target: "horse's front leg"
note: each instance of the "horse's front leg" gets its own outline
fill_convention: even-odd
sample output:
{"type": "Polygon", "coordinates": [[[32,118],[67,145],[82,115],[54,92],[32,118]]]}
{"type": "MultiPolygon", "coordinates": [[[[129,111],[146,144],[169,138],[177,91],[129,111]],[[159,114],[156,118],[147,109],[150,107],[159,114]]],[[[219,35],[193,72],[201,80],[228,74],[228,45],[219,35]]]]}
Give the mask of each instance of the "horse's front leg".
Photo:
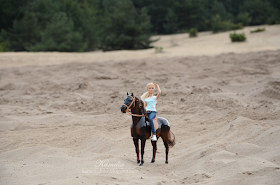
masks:
{"type": "Polygon", "coordinates": [[[141,141],[141,161],[140,166],[142,166],[144,162],[143,156],[144,158],[144,151],[146,140],[146,138],[142,138],[141,141]]]}
{"type": "Polygon", "coordinates": [[[134,143],[135,147],[136,155],[137,153],[137,163],[140,163],[139,154],[139,144],[138,143],[139,139],[137,138],[133,138],[134,143]]]}
{"type": "Polygon", "coordinates": [[[157,149],[157,141],[152,141],[151,139],[151,141],[153,148],[153,157],[151,161],[151,163],[154,163],[155,162],[155,158],[157,149]]]}

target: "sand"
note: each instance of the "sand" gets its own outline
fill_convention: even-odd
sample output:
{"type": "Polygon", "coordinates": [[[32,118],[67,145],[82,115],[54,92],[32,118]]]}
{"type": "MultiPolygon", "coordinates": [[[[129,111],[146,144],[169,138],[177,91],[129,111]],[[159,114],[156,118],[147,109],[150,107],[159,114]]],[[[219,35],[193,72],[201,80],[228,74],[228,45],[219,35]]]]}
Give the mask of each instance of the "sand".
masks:
{"type": "Polygon", "coordinates": [[[280,25],[266,26],[266,32],[252,34],[248,32],[258,27],[247,27],[239,32],[245,32],[248,40],[244,43],[231,43],[228,36],[230,32],[215,34],[209,32],[199,33],[199,37],[190,39],[187,34],[163,36],[154,45],[163,47],[163,53],[156,54],[154,49],[131,51],[72,53],[46,52],[35,53],[21,52],[0,53],[0,184],[33,185],[57,184],[61,185],[88,184],[100,185],[105,184],[178,184],[241,185],[245,184],[274,185],[279,184],[280,178],[280,25]],[[165,164],[165,148],[160,138],[155,163],[150,163],[152,156],[152,147],[149,139],[146,144],[143,167],[137,166],[134,146],[130,134],[131,116],[121,113],[120,109],[127,92],[132,92],[139,97],[145,90],[145,84],[152,81],[159,84],[163,93],[157,103],[158,115],[169,120],[172,132],[176,135],[176,145],[169,151],[169,164],[165,164]]]}

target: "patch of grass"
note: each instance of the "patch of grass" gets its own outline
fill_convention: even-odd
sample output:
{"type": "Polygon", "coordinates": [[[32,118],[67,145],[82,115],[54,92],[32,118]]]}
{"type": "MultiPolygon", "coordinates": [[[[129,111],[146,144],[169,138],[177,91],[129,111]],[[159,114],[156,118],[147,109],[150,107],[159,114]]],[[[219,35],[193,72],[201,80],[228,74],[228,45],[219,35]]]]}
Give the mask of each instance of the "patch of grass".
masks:
{"type": "Polygon", "coordinates": [[[233,30],[242,29],[243,27],[242,23],[234,24],[234,23],[230,21],[232,20],[226,20],[228,21],[222,20],[222,19],[220,15],[215,15],[217,16],[212,17],[211,22],[211,26],[213,34],[214,33],[222,32],[230,30],[233,30]]]}
{"type": "Polygon", "coordinates": [[[0,35],[0,52],[3,52],[10,51],[10,42],[6,39],[8,36],[8,32],[4,30],[1,30],[0,35]]]}
{"type": "Polygon", "coordinates": [[[156,46],[154,47],[155,49],[155,53],[162,53],[163,51],[163,47],[156,46]]]}
{"type": "Polygon", "coordinates": [[[190,29],[189,33],[189,37],[192,38],[193,37],[197,37],[197,32],[198,32],[196,28],[191,28],[193,29],[190,29]]]}
{"type": "Polygon", "coordinates": [[[257,28],[259,29],[252,30],[249,32],[253,33],[262,32],[266,30],[265,28],[257,28]]]}
{"type": "Polygon", "coordinates": [[[188,31],[188,29],[182,29],[177,33],[187,33],[188,31]]]}
{"type": "Polygon", "coordinates": [[[233,32],[235,33],[231,33],[230,36],[232,42],[242,42],[246,41],[246,38],[245,33],[239,33],[233,32]]]}

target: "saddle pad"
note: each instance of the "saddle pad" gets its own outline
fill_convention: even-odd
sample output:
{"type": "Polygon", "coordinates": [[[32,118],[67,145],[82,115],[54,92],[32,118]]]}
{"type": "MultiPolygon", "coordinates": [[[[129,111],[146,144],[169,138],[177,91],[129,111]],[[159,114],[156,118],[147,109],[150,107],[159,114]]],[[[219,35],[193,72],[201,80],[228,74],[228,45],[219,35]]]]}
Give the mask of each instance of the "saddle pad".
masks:
{"type": "MultiPolygon", "coordinates": [[[[167,119],[160,117],[155,117],[153,120],[154,126],[156,131],[159,127],[160,129],[162,125],[164,125],[170,127],[170,125],[168,121],[167,120],[167,119]]],[[[152,131],[151,130],[151,135],[153,135],[152,131]]],[[[149,121],[148,123],[150,124],[149,121]]]]}
{"type": "MultiPolygon", "coordinates": [[[[166,119],[162,117],[157,117],[157,116],[153,119],[155,130],[159,129],[163,125],[170,127],[170,125],[167,119],[166,119]]],[[[141,128],[143,127],[150,126],[150,123],[144,119],[146,118],[144,117],[143,116],[137,124],[137,128],[141,128]]],[[[133,122],[131,126],[132,128],[133,126],[133,122]]]]}
{"type": "MultiPolygon", "coordinates": [[[[166,119],[162,117],[157,117],[153,119],[154,124],[155,128],[155,130],[159,129],[163,125],[170,127],[170,125],[167,119],[166,119]]],[[[149,121],[148,123],[147,121],[147,125],[150,125],[149,121]]]]}

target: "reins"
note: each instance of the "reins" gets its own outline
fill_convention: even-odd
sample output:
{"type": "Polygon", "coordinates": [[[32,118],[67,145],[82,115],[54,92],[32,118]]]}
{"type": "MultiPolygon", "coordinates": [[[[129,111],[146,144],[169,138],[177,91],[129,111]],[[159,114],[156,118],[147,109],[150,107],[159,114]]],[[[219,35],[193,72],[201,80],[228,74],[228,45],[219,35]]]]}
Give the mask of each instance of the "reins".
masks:
{"type": "Polygon", "coordinates": [[[135,106],[135,101],[134,97],[133,97],[129,95],[127,96],[132,98],[132,101],[128,107],[126,104],[122,104],[125,105],[127,107],[126,112],[128,112],[130,115],[138,117],[144,117],[145,115],[132,114],[131,111],[135,106]],[[131,108],[131,107],[133,103],[133,108],[131,108]]]}

